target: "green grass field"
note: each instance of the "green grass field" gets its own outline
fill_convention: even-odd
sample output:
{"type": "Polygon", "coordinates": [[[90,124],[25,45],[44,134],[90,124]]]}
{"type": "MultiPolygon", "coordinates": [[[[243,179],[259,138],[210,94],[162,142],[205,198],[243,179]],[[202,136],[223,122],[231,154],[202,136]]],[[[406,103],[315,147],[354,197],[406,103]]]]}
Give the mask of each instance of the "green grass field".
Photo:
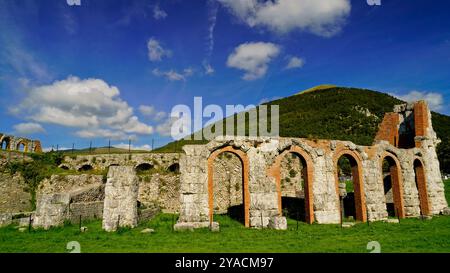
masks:
{"type": "MultiPolygon", "coordinates": [[[[337,252],[368,253],[367,244],[371,241],[378,241],[381,246],[381,252],[409,253],[414,252],[450,252],[450,216],[437,216],[430,220],[408,219],[402,220],[400,224],[390,224],[382,222],[368,224],[360,223],[350,228],[342,228],[338,225],[308,225],[300,222],[297,230],[297,222],[288,218],[288,231],[248,229],[226,216],[216,216],[216,220],[220,223],[221,228],[220,232],[214,233],[206,229],[197,230],[193,232],[172,232],[172,225],[173,217],[169,214],[161,214],[151,221],[141,225],[135,229],[124,229],[114,233],[104,232],[101,228],[101,220],[82,224],[88,227],[88,232],[80,233],[77,225],[68,225],[63,228],[54,228],[48,231],[40,230],[20,232],[16,228],[11,226],[0,229],[0,252],[70,252],[66,248],[68,242],[73,241],[79,242],[81,246],[81,252],[217,252],[337,252]],[[154,228],[154,233],[140,233],[143,228],[154,228]]],[[[450,200],[450,180],[446,182],[446,199],[450,200]]]]}

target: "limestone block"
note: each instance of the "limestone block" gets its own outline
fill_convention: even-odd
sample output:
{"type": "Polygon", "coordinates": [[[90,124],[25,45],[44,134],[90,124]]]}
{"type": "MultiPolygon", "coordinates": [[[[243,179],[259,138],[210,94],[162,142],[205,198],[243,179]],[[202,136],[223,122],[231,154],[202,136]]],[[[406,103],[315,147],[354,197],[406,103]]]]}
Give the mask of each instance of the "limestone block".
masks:
{"type": "Polygon", "coordinates": [[[271,217],[269,223],[269,228],[275,229],[278,230],[287,230],[287,222],[286,217],[278,216],[274,216],[276,217],[271,217]]]}
{"type": "Polygon", "coordinates": [[[0,227],[5,226],[7,226],[11,224],[12,222],[12,214],[10,213],[3,213],[1,214],[0,215],[0,227]]]}

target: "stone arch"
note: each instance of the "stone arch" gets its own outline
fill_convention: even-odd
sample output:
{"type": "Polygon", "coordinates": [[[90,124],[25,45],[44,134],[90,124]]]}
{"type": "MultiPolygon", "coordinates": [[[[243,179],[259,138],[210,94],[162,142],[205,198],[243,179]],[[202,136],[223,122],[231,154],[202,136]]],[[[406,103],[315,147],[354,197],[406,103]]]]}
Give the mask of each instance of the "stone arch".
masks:
{"type": "Polygon", "coordinates": [[[179,173],[180,171],[180,167],[179,163],[174,163],[170,165],[167,169],[169,171],[175,173],[179,173]]]}
{"type": "Polygon", "coordinates": [[[5,136],[1,138],[0,143],[0,148],[3,150],[10,150],[11,138],[9,136],[5,136]]]}
{"type": "Polygon", "coordinates": [[[93,170],[93,166],[89,164],[86,164],[82,165],[79,169],[78,167],[78,171],[82,172],[87,171],[93,170]]]}
{"type": "Polygon", "coordinates": [[[23,140],[19,141],[16,145],[16,147],[15,147],[17,151],[26,152],[28,152],[28,142],[23,140]],[[21,146],[23,146],[23,150],[21,150],[21,146]]]}
{"type": "Polygon", "coordinates": [[[207,162],[208,170],[208,197],[209,215],[210,223],[214,222],[213,221],[214,213],[214,186],[213,182],[214,160],[221,154],[225,152],[230,152],[237,156],[241,162],[242,166],[243,176],[243,189],[244,197],[243,195],[244,211],[244,221],[245,227],[249,227],[250,225],[249,221],[250,215],[249,211],[250,207],[249,179],[249,160],[247,156],[243,151],[236,149],[231,146],[226,146],[216,150],[212,152],[208,158],[207,162]]]}
{"type": "Polygon", "coordinates": [[[418,195],[419,199],[421,215],[430,215],[427,187],[426,180],[425,169],[424,169],[422,161],[420,159],[416,158],[414,161],[415,184],[418,191],[418,195]]]}
{"type": "MultiPolygon", "coordinates": [[[[362,159],[359,154],[352,150],[348,149],[343,149],[336,152],[334,156],[335,177],[336,191],[337,196],[339,201],[340,197],[339,184],[338,162],[340,158],[344,156],[350,161],[351,169],[353,180],[354,194],[355,208],[355,212],[356,220],[363,222],[367,222],[367,212],[364,192],[364,188],[362,166],[362,159]]],[[[338,211],[340,211],[340,216],[342,219],[342,212],[341,206],[338,202],[338,211]]]]}
{"type": "Polygon", "coordinates": [[[392,189],[393,193],[394,211],[396,216],[401,218],[405,218],[404,202],[403,197],[403,179],[401,169],[401,165],[396,155],[393,153],[385,151],[380,161],[381,181],[384,189],[383,164],[386,159],[389,164],[389,168],[391,179],[392,189]]]}
{"type": "Polygon", "coordinates": [[[135,169],[137,172],[142,171],[146,171],[150,170],[154,168],[154,165],[147,162],[143,162],[138,164],[137,164],[135,168],[135,169]]]}
{"type": "Polygon", "coordinates": [[[269,175],[275,178],[276,186],[278,197],[278,212],[281,217],[282,215],[282,202],[281,179],[281,162],[285,155],[290,154],[288,153],[296,154],[302,161],[303,168],[302,173],[304,181],[305,189],[304,187],[305,197],[305,221],[310,224],[314,222],[314,213],[312,184],[313,182],[314,167],[313,162],[309,154],[304,151],[304,150],[297,146],[289,146],[282,150],[276,158],[274,163],[271,167],[269,171],[269,175]]]}

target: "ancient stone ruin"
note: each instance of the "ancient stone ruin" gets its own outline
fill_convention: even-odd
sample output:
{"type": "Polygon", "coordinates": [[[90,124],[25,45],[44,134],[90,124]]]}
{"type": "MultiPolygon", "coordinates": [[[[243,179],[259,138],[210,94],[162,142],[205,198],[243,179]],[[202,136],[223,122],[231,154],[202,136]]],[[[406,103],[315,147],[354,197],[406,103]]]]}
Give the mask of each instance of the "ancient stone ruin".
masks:
{"type": "Polygon", "coordinates": [[[38,153],[42,152],[42,148],[41,144],[39,140],[31,140],[26,138],[11,136],[12,135],[7,135],[0,133],[0,146],[1,150],[18,151],[32,153],[38,153]]]}
{"type": "MultiPolygon", "coordinates": [[[[364,222],[369,221],[391,221],[395,218],[430,216],[442,213],[448,215],[450,210],[446,201],[435,147],[439,142],[432,127],[431,114],[425,102],[420,102],[395,106],[393,112],[385,115],[372,146],[361,146],[348,141],[296,138],[237,137],[230,136],[220,137],[204,145],[185,145],[182,153],[111,154],[66,156],[59,167],[77,173],[68,175],[54,175],[42,181],[37,192],[37,211],[31,211],[30,193],[24,190],[24,181],[20,174],[0,173],[0,226],[16,222],[20,224],[44,228],[63,225],[67,221],[77,224],[87,220],[103,219],[103,228],[109,232],[125,226],[134,227],[140,221],[151,219],[159,212],[179,213],[178,222],[174,225],[175,230],[206,228],[216,231],[220,228],[216,215],[227,214],[247,227],[282,229],[287,229],[286,217],[309,223],[336,224],[353,220],[364,222]],[[108,172],[107,177],[89,171],[108,172]]],[[[18,144],[10,138],[8,148],[18,144]]],[[[38,142],[32,142],[28,149],[35,149],[38,142]]],[[[2,134],[2,144],[5,138],[2,134]]]]}
{"type": "Polygon", "coordinates": [[[343,217],[351,217],[361,222],[383,220],[387,220],[389,216],[401,218],[433,215],[441,213],[448,205],[445,198],[444,189],[435,148],[439,142],[433,129],[431,121],[431,114],[425,101],[395,106],[394,112],[386,114],[380,126],[379,131],[372,146],[360,146],[348,141],[290,138],[219,137],[205,145],[185,145],[180,160],[181,181],[180,208],[180,218],[174,229],[188,229],[218,226],[214,219],[215,213],[220,213],[239,203],[241,207],[243,222],[247,227],[269,227],[281,229],[287,228],[283,213],[283,203],[287,201],[286,197],[295,196],[303,199],[303,219],[308,223],[334,224],[342,222],[343,217]],[[216,177],[222,175],[214,169],[221,167],[214,162],[224,154],[231,154],[239,164],[238,169],[233,170],[236,174],[226,187],[215,182],[216,177]],[[295,155],[302,166],[299,170],[290,171],[292,179],[301,174],[301,184],[296,186],[282,181],[284,160],[287,155],[295,155]],[[350,167],[353,190],[351,194],[346,192],[346,184],[341,182],[338,164],[342,158],[346,159],[350,167]],[[224,200],[224,195],[232,196],[224,200]]]}

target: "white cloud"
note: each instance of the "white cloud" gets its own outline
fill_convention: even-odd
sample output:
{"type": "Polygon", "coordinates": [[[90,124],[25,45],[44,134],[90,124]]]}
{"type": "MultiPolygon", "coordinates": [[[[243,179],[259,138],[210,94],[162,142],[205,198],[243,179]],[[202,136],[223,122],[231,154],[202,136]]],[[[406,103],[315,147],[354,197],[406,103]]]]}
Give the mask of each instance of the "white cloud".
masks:
{"type": "Polygon", "coordinates": [[[121,144],[112,145],[113,147],[123,149],[127,149],[136,150],[151,151],[152,149],[150,145],[146,144],[138,146],[132,145],[130,147],[128,143],[119,143],[121,144]]]}
{"type": "Polygon", "coordinates": [[[432,92],[418,91],[414,90],[406,94],[401,95],[397,94],[391,94],[394,96],[404,101],[408,102],[412,102],[422,100],[428,101],[427,102],[431,110],[438,111],[443,109],[444,103],[444,99],[441,93],[432,92]]]}
{"type": "Polygon", "coordinates": [[[163,77],[170,81],[185,81],[188,77],[192,76],[194,72],[192,68],[188,68],[184,69],[181,73],[176,71],[172,69],[167,71],[162,71],[157,68],[156,68],[152,70],[152,74],[155,76],[159,77],[163,77]]]}
{"type": "Polygon", "coordinates": [[[244,80],[254,80],[263,77],[266,73],[268,68],[268,64],[274,57],[278,56],[280,50],[278,46],[274,44],[270,43],[258,42],[253,43],[246,43],[242,44],[235,48],[234,52],[229,55],[227,62],[227,66],[243,70],[246,72],[243,77],[244,80]]]}
{"type": "Polygon", "coordinates": [[[161,19],[165,19],[167,17],[167,13],[158,6],[160,5],[155,5],[153,8],[153,18],[157,20],[161,19]]]}
{"type": "Polygon", "coordinates": [[[155,121],[159,121],[163,119],[167,116],[167,113],[163,111],[157,111],[155,107],[154,106],[144,105],[140,105],[139,108],[139,110],[143,116],[147,117],[155,121]]]}
{"type": "Polygon", "coordinates": [[[156,61],[160,61],[165,57],[170,57],[172,56],[172,52],[170,50],[164,49],[159,41],[154,38],[150,38],[147,42],[148,53],[148,57],[150,61],[154,62],[156,61]]]}
{"type": "Polygon", "coordinates": [[[289,69],[300,68],[304,66],[305,61],[301,58],[293,56],[289,58],[288,63],[285,68],[285,69],[289,69]]]}
{"type": "Polygon", "coordinates": [[[77,133],[78,136],[87,138],[104,137],[108,137],[116,139],[126,139],[129,134],[152,134],[153,128],[141,122],[133,113],[133,108],[120,98],[120,92],[117,87],[109,85],[101,79],[88,79],[82,80],[76,77],[71,76],[64,80],[57,81],[49,85],[45,85],[31,88],[28,93],[27,97],[16,107],[10,109],[14,114],[23,113],[27,118],[36,122],[56,124],[68,127],[72,127],[80,129],[77,133]]]}
{"type": "Polygon", "coordinates": [[[286,33],[295,30],[307,31],[322,36],[328,37],[333,35],[340,31],[351,9],[351,5],[350,0],[280,0],[270,1],[248,0],[218,0],[226,7],[241,21],[246,23],[249,27],[264,27],[276,33],[286,33]]]}
{"type": "Polygon", "coordinates": [[[43,133],[46,131],[45,130],[40,124],[36,123],[21,123],[13,126],[15,133],[15,134],[24,135],[29,135],[37,133],[43,133]]]}

